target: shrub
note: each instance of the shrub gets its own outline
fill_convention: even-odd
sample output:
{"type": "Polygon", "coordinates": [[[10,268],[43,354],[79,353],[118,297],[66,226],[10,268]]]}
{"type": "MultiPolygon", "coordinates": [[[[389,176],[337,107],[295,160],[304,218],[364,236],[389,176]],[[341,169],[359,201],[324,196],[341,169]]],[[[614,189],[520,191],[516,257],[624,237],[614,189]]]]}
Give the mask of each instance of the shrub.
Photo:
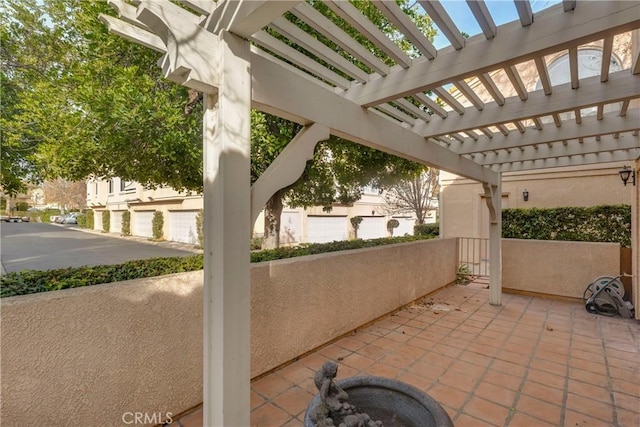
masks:
{"type": "Polygon", "coordinates": [[[42,211],[40,215],[41,221],[44,223],[50,223],[51,221],[51,216],[54,215],[60,215],[61,211],[58,209],[47,209],[43,211],[42,211]]]}
{"type": "Polygon", "coordinates": [[[196,217],[196,229],[197,233],[198,245],[201,248],[205,247],[204,246],[204,229],[203,231],[204,224],[203,209],[200,209],[197,214],[196,217]]]}
{"type": "Polygon", "coordinates": [[[251,240],[250,246],[250,250],[254,251],[255,250],[261,250],[264,238],[262,237],[253,237],[251,240]]]}
{"type": "MultiPolygon", "coordinates": [[[[43,271],[28,270],[10,273],[0,277],[0,297],[6,297],[114,282],[198,270],[203,268],[203,256],[200,254],[186,257],[160,258],[130,261],[122,264],[90,267],[89,266],[43,271]]],[[[404,236],[402,237],[344,241],[321,244],[309,244],[296,247],[281,248],[261,251],[251,253],[251,262],[267,261],[337,251],[378,246],[382,245],[423,240],[430,237],[422,236],[404,236]]]]}
{"type": "Polygon", "coordinates": [[[17,211],[21,211],[26,212],[29,208],[29,204],[26,202],[17,202],[15,206],[17,211]]]}
{"type": "Polygon", "coordinates": [[[606,205],[593,207],[565,207],[546,209],[533,208],[529,209],[505,209],[502,213],[502,235],[506,238],[599,242],[614,242],[626,247],[631,246],[631,209],[629,205],[606,205]]]}
{"type": "Polygon", "coordinates": [[[105,209],[102,213],[102,231],[107,234],[110,230],[110,211],[105,209]]]}
{"type": "Polygon", "coordinates": [[[121,232],[123,236],[130,236],[131,234],[131,223],[130,225],[131,214],[129,210],[123,212],[122,219],[122,230],[121,232]]]}
{"type": "Polygon", "coordinates": [[[433,223],[431,224],[418,224],[414,225],[414,235],[434,237],[439,237],[439,223],[433,223]]]}
{"type": "Polygon", "coordinates": [[[158,240],[163,240],[163,232],[164,222],[163,213],[160,211],[155,211],[152,222],[152,229],[153,239],[158,240]]]}
{"type": "Polygon", "coordinates": [[[93,230],[95,226],[95,220],[94,211],[90,209],[85,212],[86,224],[86,228],[89,229],[93,230]]]}
{"type": "Polygon", "coordinates": [[[79,228],[83,228],[84,229],[88,228],[87,225],[87,220],[86,213],[83,213],[77,216],[77,224],[79,228]]]}
{"type": "Polygon", "coordinates": [[[203,268],[203,259],[200,254],[187,257],[157,258],[131,261],[116,265],[90,266],[42,271],[25,270],[27,271],[8,273],[0,278],[0,297],[5,297],[65,289],[128,280],[145,277],[150,277],[182,272],[199,270],[203,268]]]}

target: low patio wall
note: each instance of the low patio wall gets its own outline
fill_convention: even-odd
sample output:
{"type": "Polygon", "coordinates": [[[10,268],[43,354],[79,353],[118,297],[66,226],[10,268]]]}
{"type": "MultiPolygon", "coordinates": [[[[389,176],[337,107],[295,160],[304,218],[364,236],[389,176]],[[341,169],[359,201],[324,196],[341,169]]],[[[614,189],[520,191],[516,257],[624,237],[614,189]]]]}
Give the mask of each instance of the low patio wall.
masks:
{"type": "MultiPolygon", "coordinates": [[[[2,325],[1,340],[2,426],[50,425],[104,426],[157,424],[202,402],[202,271],[2,299],[1,304],[2,325]]],[[[252,376],[256,376],[454,281],[456,268],[456,239],[441,239],[255,264],[251,266],[252,344],[252,376]]]]}
{"type": "Polygon", "coordinates": [[[504,290],[508,289],[574,298],[582,298],[586,286],[595,278],[602,275],[617,276],[620,270],[620,245],[616,243],[604,243],[502,239],[502,280],[504,290]]]}

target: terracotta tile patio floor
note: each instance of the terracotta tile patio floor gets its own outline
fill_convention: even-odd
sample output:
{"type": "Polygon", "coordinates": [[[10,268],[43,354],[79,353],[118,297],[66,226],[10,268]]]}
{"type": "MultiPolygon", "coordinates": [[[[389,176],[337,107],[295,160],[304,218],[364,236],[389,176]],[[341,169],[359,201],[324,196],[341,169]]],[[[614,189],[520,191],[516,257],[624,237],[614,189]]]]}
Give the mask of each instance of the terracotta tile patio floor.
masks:
{"type": "MultiPolygon", "coordinates": [[[[640,322],[618,317],[612,318],[589,314],[579,302],[509,294],[503,295],[503,306],[489,306],[486,282],[477,281],[466,286],[451,286],[425,299],[424,303],[407,308],[376,322],[252,383],[251,400],[251,424],[256,427],[301,426],[306,406],[316,391],[313,381],[314,371],[331,358],[339,363],[338,379],[358,375],[374,375],[400,379],[426,392],[444,407],[457,427],[515,426],[605,426],[640,427],[640,322]]],[[[172,426],[199,427],[203,425],[201,408],[173,422],[172,426]]]]}

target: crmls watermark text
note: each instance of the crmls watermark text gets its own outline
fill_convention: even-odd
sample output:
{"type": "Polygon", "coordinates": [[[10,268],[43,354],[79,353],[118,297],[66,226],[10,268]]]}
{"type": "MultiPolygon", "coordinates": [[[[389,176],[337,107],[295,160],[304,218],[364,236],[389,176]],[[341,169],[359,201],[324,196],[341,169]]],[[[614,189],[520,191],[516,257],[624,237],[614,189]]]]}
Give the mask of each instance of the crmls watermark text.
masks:
{"type": "Polygon", "coordinates": [[[170,412],[125,412],[122,416],[122,420],[124,424],[131,425],[154,424],[154,425],[163,424],[171,424],[173,421],[172,416],[174,415],[170,412]]]}

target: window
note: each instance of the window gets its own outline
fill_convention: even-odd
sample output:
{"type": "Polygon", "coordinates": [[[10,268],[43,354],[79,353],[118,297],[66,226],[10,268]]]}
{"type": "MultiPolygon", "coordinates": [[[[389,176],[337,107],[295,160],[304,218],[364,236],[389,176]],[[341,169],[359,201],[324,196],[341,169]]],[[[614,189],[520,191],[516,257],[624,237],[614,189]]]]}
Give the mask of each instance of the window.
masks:
{"type": "Polygon", "coordinates": [[[136,189],[133,182],[129,181],[124,181],[126,180],[121,179],[120,184],[120,191],[123,192],[127,192],[127,193],[135,191],[136,189]]]}
{"type": "MultiPolygon", "coordinates": [[[[595,76],[600,74],[603,57],[601,49],[597,48],[578,49],[578,73],[579,79],[595,76]]],[[[554,86],[565,84],[571,82],[571,76],[568,52],[554,59],[548,66],[548,72],[551,85],[554,86]]],[[[609,72],[613,73],[621,70],[620,61],[613,55],[611,55],[609,72]]],[[[581,109],[581,116],[596,115],[596,107],[581,109]]],[[[575,112],[566,112],[559,115],[562,121],[575,119],[575,112]]],[[[604,112],[615,111],[618,107],[614,105],[605,105],[604,112]]],[[[543,123],[549,123],[554,121],[550,117],[546,117],[541,119],[543,123]]],[[[539,80],[536,85],[536,90],[542,89],[542,84],[539,80]]]]}
{"type": "Polygon", "coordinates": [[[113,179],[109,179],[108,182],[108,193],[111,194],[114,192],[114,186],[113,179]]]}

